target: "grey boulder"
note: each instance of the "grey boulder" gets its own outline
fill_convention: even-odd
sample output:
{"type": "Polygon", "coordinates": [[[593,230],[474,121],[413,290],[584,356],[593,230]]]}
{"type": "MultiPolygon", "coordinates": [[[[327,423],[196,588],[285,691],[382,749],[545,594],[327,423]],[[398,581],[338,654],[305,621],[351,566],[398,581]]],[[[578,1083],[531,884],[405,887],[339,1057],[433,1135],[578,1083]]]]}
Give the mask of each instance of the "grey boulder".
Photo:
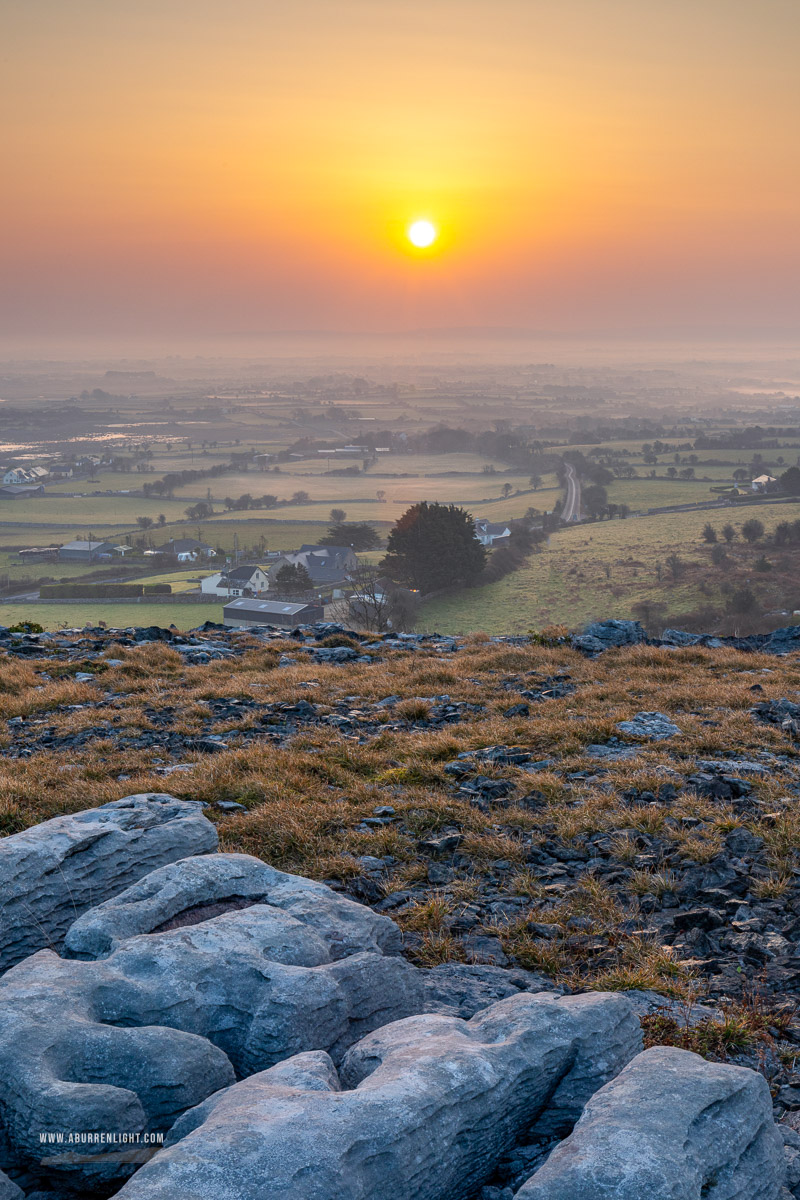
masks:
{"type": "Polygon", "coordinates": [[[693,1053],[669,1047],[655,1047],[637,1056],[616,1078],[591,1097],[572,1134],[553,1150],[546,1163],[516,1192],[516,1200],[689,1200],[779,1200],[785,1176],[782,1139],[773,1121],[771,1095],[764,1077],[746,1068],[707,1062],[693,1053]]]}
{"type": "Polygon", "coordinates": [[[0,969],[6,969],[42,948],[58,949],[69,926],[86,910],[129,886],[153,869],[187,856],[216,850],[217,838],[215,826],[203,816],[201,804],[179,800],[167,794],[132,795],[98,808],[55,818],[0,840],[0,969]]]}
{"type": "Polygon", "coordinates": [[[131,887],[85,913],[68,929],[63,952],[68,957],[90,959],[105,958],[128,937],[197,924],[219,915],[258,903],[285,912],[319,935],[327,946],[327,962],[364,950],[399,955],[402,945],[400,930],[394,922],[312,880],[279,871],[254,857],[242,854],[219,854],[186,858],[153,871],[131,887]]]}
{"type": "MultiPolygon", "coordinates": [[[[10,970],[0,981],[0,1109],[13,1158],[32,1171],[41,1166],[40,1131],[113,1129],[139,1132],[168,1129],[177,1116],[215,1091],[298,1052],[323,1048],[339,1060],[348,1046],[378,1026],[423,1009],[419,971],[402,959],[366,951],[333,961],[325,939],[314,927],[279,909],[259,904],[194,925],[128,939],[105,960],[73,961],[43,950],[10,970]]],[[[46,1165],[48,1173],[79,1188],[124,1178],[130,1169],[120,1161],[98,1163],[106,1147],[91,1148],[84,1163],[58,1151],[46,1165]]]]}
{"type": "Polygon", "coordinates": [[[440,1015],[418,1016],[389,1025],[364,1038],[346,1053],[339,1074],[327,1054],[301,1054],[212,1097],[177,1121],[166,1146],[119,1191],[120,1200],[319,1200],[449,1200],[470,1196],[492,1175],[498,1160],[532,1124],[537,1132],[570,1126],[593,1091],[613,1076],[641,1045],[641,1030],[624,998],[597,994],[565,998],[523,993],[499,1002],[467,1022],[440,1015]]]}
{"type": "Polygon", "coordinates": [[[646,641],[646,633],[639,622],[623,620],[608,620],[589,624],[581,635],[573,636],[571,642],[573,647],[586,653],[595,654],[610,648],[638,644],[646,641]]]}

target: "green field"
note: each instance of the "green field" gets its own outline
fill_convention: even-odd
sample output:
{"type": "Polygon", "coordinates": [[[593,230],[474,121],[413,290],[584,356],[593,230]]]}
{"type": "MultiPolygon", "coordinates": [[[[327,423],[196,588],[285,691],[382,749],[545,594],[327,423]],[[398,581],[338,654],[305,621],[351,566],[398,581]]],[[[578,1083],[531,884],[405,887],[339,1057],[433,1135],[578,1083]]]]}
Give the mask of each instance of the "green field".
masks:
{"type": "Polygon", "coordinates": [[[736,528],[756,514],[769,532],[781,521],[794,521],[800,516],[800,505],[782,504],[758,509],[704,511],[631,518],[565,528],[552,535],[548,544],[523,568],[495,584],[428,601],[423,609],[418,628],[451,633],[481,630],[488,633],[523,632],[549,624],[565,624],[573,629],[597,618],[631,618],[633,605],[645,599],[666,601],[671,614],[692,611],[699,603],[696,580],[672,582],[664,564],[672,552],[687,560],[703,555],[701,531],[709,520],[718,529],[729,520],[736,528]],[[655,569],[659,562],[664,569],[661,582],[657,580],[655,569]]]}
{"type": "Polygon", "coordinates": [[[48,630],[70,627],[80,628],[88,624],[96,625],[103,620],[110,628],[118,627],[158,625],[164,627],[174,624],[180,630],[193,628],[208,620],[222,622],[223,601],[217,599],[206,604],[154,603],[110,603],[101,600],[60,604],[26,603],[0,604],[0,625],[9,626],[25,621],[38,623],[48,630]]]}

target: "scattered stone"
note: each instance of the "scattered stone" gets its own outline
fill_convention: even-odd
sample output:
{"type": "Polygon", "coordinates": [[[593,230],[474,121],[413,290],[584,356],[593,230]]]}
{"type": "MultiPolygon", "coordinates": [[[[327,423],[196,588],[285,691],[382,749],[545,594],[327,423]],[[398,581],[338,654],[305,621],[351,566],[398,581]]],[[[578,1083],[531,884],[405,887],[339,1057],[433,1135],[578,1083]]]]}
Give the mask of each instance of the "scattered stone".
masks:
{"type": "Polygon", "coordinates": [[[628,735],[649,740],[665,740],[681,733],[680,729],[671,719],[668,715],[657,711],[651,712],[639,712],[630,720],[619,722],[616,727],[619,731],[628,735]]]}

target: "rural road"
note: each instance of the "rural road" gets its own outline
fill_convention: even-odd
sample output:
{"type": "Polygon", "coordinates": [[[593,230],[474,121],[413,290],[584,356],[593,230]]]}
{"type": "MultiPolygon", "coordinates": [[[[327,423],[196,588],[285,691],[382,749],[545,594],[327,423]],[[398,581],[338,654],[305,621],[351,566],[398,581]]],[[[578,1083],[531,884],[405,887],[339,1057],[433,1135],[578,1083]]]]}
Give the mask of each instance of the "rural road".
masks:
{"type": "Polygon", "coordinates": [[[581,492],[580,484],[574,467],[571,463],[565,462],[566,480],[566,498],[564,506],[561,512],[561,518],[565,521],[579,521],[581,517],[581,510],[580,506],[581,492]]]}

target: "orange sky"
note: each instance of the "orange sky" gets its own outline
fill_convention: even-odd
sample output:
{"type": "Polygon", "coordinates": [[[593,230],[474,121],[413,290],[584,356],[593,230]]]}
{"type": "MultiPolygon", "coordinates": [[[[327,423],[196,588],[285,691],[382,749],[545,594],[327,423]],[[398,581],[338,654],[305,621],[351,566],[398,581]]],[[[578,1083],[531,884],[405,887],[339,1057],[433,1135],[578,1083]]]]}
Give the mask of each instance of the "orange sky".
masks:
{"type": "Polygon", "coordinates": [[[218,332],[287,329],[395,330],[428,326],[501,325],[568,331],[730,327],[763,331],[791,328],[800,316],[800,4],[794,0],[243,0],[0,0],[1,163],[0,319],[6,332],[218,332]],[[442,231],[435,253],[410,254],[402,232],[415,217],[431,218],[442,231]]]}

